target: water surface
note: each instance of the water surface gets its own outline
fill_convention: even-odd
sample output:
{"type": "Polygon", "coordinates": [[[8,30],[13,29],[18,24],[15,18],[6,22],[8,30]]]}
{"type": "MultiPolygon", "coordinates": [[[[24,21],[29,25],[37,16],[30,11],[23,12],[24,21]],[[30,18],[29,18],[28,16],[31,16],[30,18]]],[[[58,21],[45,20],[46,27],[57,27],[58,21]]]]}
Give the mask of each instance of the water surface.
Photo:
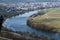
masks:
{"type": "Polygon", "coordinates": [[[52,33],[41,31],[39,31],[29,27],[30,26],[27,26],[26,22],[28,17],[32,15],[33,14],[37,13],[39,11],[30,11],[32,12],[28,12],[22,15],[21,15],[7,19],[4,23],[3,26],[7,27],[7,28],[12,30],[15,31],[28,32],[33,33],[33,32],[38,35],[46,35],[44,36],[55,38],[56,40],[60,40],[60,34],[58,33],[52,33]]]}

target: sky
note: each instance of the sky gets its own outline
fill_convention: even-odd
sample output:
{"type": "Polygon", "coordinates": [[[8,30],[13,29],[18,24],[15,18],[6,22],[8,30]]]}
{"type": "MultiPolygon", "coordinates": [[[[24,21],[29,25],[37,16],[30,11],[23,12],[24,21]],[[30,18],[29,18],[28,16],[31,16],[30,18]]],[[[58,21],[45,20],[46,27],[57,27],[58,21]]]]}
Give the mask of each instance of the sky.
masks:
{"type": "Polygon", "coordinates": [[[60,1],[60,0],[0,0],[0,2],[2,2],[13,3],[24,2],[47,2],[53,1],[57,2],[55,1],[60,1]]]}

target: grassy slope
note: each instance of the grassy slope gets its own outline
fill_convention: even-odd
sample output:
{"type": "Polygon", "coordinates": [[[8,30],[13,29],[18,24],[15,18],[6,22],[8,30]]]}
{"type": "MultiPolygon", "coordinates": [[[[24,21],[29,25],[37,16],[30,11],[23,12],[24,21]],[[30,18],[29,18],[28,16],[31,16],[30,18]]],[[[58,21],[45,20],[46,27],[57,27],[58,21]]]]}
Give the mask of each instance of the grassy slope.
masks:
{"type": "Polygon", "coordinates": [[[1,10],[0,8],[0,14],[3,14],[6,18],[10,18],[10,17],[14,16],[25,13],[26,12],[28,11],[20,10],[19,11],[17,10],[9,12],[4,11],[6,10],[1,10]]]}
{"type": "Polygon", "coordinates": [[[33,21],[37,22],[38,24],[38,22],[41,23],[48,25],[50,25],[56,28],[57,28],[57,29],[60,33],[60,8],[52,8],[44,11],[47,13],[41,16],[38,16],[34,18],[33,17],[33,21]]]}
{"type": "MultiPolygon", "coordinates": [[[[13,16],[13,12],[11,13],[9,13],[4,10],[0,10],[0,14],[2,14],[6,17],[10,17],[13,16]]],[[[15,13],[16,15],[16,12],[15,13]]]]}

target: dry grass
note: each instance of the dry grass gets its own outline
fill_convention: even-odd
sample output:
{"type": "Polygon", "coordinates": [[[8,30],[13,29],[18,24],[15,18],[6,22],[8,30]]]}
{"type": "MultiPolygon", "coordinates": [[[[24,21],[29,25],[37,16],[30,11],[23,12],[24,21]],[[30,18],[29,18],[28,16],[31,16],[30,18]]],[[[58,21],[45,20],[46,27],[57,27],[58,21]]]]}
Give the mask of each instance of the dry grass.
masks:
{"type": "Polygon", "coordinates": [[[38,23],[42,23],[48,25],[52,25],[54,27],[60,32],[60,8],[54,8],[50,9],[44,11],[47,13],[41,16],[38,16],[34,18],[32,18],[34,22],[38,23]]]}

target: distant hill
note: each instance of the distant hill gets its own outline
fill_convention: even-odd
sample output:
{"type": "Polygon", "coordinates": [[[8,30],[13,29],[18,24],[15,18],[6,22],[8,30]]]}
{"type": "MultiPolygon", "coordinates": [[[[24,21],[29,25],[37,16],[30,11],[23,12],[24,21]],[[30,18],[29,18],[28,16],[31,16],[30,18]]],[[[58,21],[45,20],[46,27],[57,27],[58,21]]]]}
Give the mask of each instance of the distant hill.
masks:
{"type": "Polygon", "coordinates": [[[0,2],[2,2],[13,3],[24,2],[60,2],[60,0],[0,0],[0,2]]]}

